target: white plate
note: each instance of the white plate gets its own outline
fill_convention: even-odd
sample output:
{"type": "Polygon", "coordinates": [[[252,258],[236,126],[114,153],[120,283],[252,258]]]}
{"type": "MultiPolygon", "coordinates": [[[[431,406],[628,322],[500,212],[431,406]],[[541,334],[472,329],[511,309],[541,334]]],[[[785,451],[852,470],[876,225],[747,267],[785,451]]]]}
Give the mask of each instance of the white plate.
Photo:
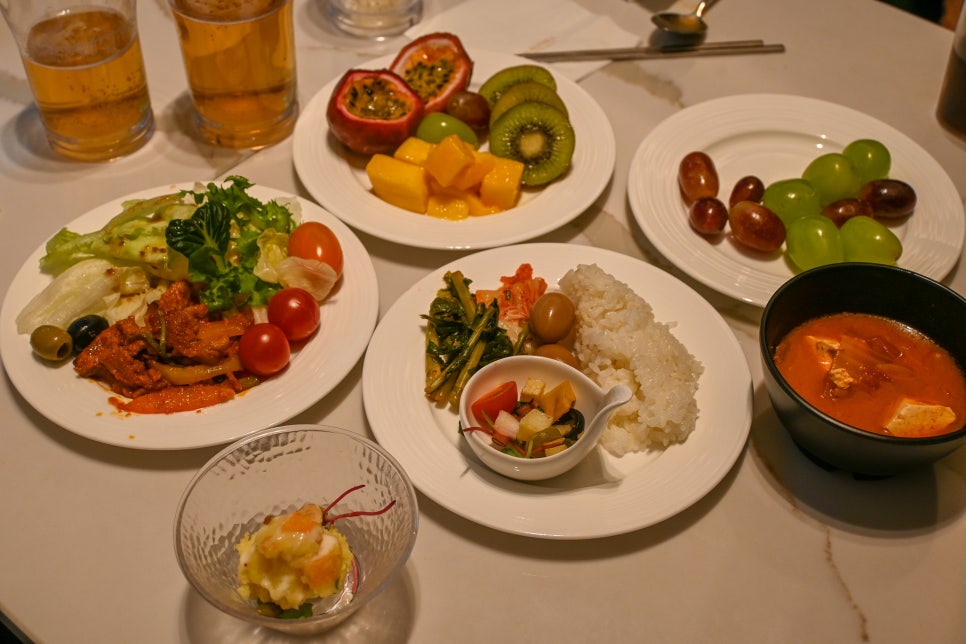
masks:
{"type": "MultiPolygon", "coordinates": [[[[294,162],[299,178],[317,201],[349,225],[382,239],[416,247],[439,249],[483,249],[533,238],[557,228],[578,216],[596,200],[611,179],[616,157],[614,134],[607,117],[595,100],[574,82],[557,73],[558,92],[567,106],[577,141],[571,168],[567,175],[540,190],[525,191],[518,206],[503,213],[457,221],[447,221],[410,212],[384,202],[374,195],[364,168],[367,158],[352,153],[329,134],[325,109],[339,79],[329,83],[311,99],[299,117],[294,134],[294,162]]],[[[479,51],[471,53],[474,63],[472,88],[476,88],[492,74],[505,67],[532,62],[509,54],[479,51]]],[[[360,68],[376,69],[389,66],[394,58],[390,56],[360,64],[360,68]]]]}
{"type": "Polygon", "coordinates": [[[677,171],[681,158],[695,149],[708,153],[716,164],[720,179],[719,197],[726,201],[736,181],[747,174],[757,175],[767,184],[784,178],[799,177],[810,161],[824,152],[839,152],[851,141],[862,138],[878,139],[889,148],[892,159],[891,177],[908,182],[917,192],[918,201],[915,214],[893,229],[904,245],[898,265],[941,281],[960,257],[964,234],[964,208],[954,184],[938,162],[911,139],[884,123],[855,110],[819,100],[789,95],[737,95],[704,102],[680,111],[655,127],[640,145],[633,158],[628,177],[629,200],[635,219],[654,246],[668,259],[691,277],[724,294],[763,307],[777,288],[794,274],[782,256],[765,259],[741,251],[729,238],[714,244],[691,230],[677,184],[677,171]]]}
{"type": "Polygon", "coordinates": [[[710,491],[728,472],[743,449],[750,427],[752,408],[752,384],[748,366],[735,337],[720,315],[690,288],[664,271],[625,255],[591,247],[556,244],[525,244],[480,252],[451,263],[421,280],[396,302],[375,330],[363,365],[363,396],[367,416],[376,439],[402,463],[416,487],[436,502],[471,521],[505,532],[542,538],[571,539],[603,537],[647,527],[682,511],[710,491]],[[697,395],[699,416],[696,428],[685,442],[660,451],[614,457],[599,448],[569,474],[543,482],[526,483],[505,478],[484,467],[460,441],[457,413],[431,405],[423,396],[425,314],[447,270],[459,269],[479,288],[497,287],[500,275],[510,275],[525,261],[553,288],[564,274],[579,263],[595,264],[632,288],[652,305],[657,320],[676,324],[671,331],[705,367],[697,395]]]}
{"type": "MultiPolygon", "coordinates": [[[[40,413],[65,429],[99,442],[138,449],[191,449],[230,442],[252,431],[270,427],[288,419],[317,402],[339,384],[364,353],[378,316],[377,280],[370,256],[353,232],[339,220],[308,200],[300,199],[303,221],[322,221],[338,236],[344,253],[344,274],[340,285],[322,305],[320,331],[294,356],[286,372],[223,404],[196,411],[154,415],[120,414],[108,401],[110,393],[96,382],[76,376],[70,361],[54,369],[33,356],[27,335],[17,335],[16,318],[25,305],[52,280],[38,269],[45,247],[38,248],[27,260],[10,285],[0,312],[0,350],[7,375],[24,398],[40,413]]],[[[161,186],[115,199],[90,211],[66,226],[78,232],[97,230],[120,211],[122,201],[168,193],[194,184],[161,186]]],[[[247,192],[263,201],[291,196],[284,192],[256,185],[247,192]]]]}

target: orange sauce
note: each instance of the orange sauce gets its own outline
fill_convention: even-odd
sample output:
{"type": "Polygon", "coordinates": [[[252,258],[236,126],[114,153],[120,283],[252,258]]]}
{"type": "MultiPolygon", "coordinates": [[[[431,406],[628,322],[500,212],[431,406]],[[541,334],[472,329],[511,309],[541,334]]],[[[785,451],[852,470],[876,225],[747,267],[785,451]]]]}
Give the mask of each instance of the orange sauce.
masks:
{"type": "Polygon", "coordinates": [[[793,329],[776,348],[774,358],[778,370],[793,389],[812,405],[835,419],[861,429],[888,435],[901,433],[887,428],[904,401],[943,407],[955,414],[954,420],[919,425],[913,430],[905,429],[900,435],[917,437],[945,434],[961,428],[966,420],[966,377],[951,355],[929,338],[914,329],[887,318],[867,314],[843,313],[813,319],[793,329]]]}

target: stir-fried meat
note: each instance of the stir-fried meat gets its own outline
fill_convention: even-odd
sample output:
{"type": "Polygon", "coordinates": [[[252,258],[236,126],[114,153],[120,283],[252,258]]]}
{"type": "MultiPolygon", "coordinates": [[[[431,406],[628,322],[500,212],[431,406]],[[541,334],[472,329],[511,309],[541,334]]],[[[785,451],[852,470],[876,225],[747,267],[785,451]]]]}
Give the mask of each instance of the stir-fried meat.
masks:
{"type": "MultiPolygon", "coordinates": [[[[115,393],[132,398],[174,386],[155,365],[159,363],[179,365],[217,365],[237,355],[237,340],[252,323],[251,314],[237,314],[225,320],[209,320],[206,306],[193,301],[188,282],[176,282],[150,307],[145,319],[145,325],[141,326],[132,318],[121,320],[103,332],[74,359],[74,368],[79,375],[104,381],[115,393]]],[[[239,385],[232,376],[227,384],[237,390],[239,385]]]]}

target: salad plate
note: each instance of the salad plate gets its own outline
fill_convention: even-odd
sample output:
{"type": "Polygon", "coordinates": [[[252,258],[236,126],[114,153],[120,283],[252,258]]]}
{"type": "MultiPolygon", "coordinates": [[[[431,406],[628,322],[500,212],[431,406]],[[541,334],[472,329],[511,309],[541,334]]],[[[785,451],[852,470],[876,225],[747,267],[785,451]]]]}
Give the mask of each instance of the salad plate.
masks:
{"type": "Polygon", "coordinates": [[[578,539],[611,536],[651,526],[689,507],[715,487],[732,467],[745,445],[752,417],[752,382],[747,363],[735,336],[720,315],[694,291],[667,272],[621,253],[585,246],[576,253],[573,244],[519,244],[487,250],[460,259],[426,276],[399,298],[376,327],[363,363],[363,398],[366,413],[376,439],[401,462],[417,488],[440,505],[469,520],[508,533],[548,539],[578,539]],[[671,325],[671,331],[704,366],[697,393],[699,416],[694,432],[684,442],[661,449],[613,456],[600,447],[568,474],[533,484],[499,476],[477,460],[458,434],[458,414],[450,408],[439,408],[424,397],[425,322],[420,316],[426,313],[447,271],[459,269],[480,290],[497,287],[501,275],[512,275],[521,263],[531,263],[535,276],[544,277],[551,291],[563,275],[579,263],[594,264],[628,285],[652,306],[656,320],[671,325]]]}
{"type": "MultiPolygon", "coordinates": [[[[46,251],[42,245],[27,260],[10,285],[0,312],[0,353],[9,378],[26,401],[49,420],[74,433],[102,443],[138,449],[188,449],[228,443],[248,433],[276,425],[307,409],[337,386],[363,355],[378,316],[378,285],[370,256],[353,232],[336,218],[309,200],[299,198],[302,221],[319,221],[331,228],[341,242],[344,258],[344,272],[341,281],[320,307],[321,322],[319,331],[294,354],[287,370],[224,403],[196,411],[167,414],[123,414],[109,403],[110,391],[94,381],[76,376],[70,361],[53,367],[34,356],[27,336],[16,333],[16,318],[25,305],[52,280],[39,270],[39,261],[46,251]]],[[[124,201],[162,195],[195,185],[166,185],[113,199],[66,224],[72,231],[85,232],[99,229],[119,212],[124,201]]],[[[295,198],[289,193],[257,185],[247,189],[249,194],[263,201],[295,198]]]]}
{"type": "MultiPolygon", "coordinates": [[[[352,153],[330,134],[326,119],[327,104],[340,79],[331,81],[308,102],[298,120],[293,139],[294,165],[301,181],[316,200],[350,226],[385,240],[415,247],[450,250],[476,250],[509,244],[533,238],[560,227],[578,216],[598,198],[612,177],[616,156],[614,133],[605,113],[590,95],[571,80],[556,73],[559,94],[567,106],[577,141],[570,171],[565,176],[539,190],[524,190],[519,205],[505,212],[457,221],[449,221],[410,212],[384,202],[373,194],[365,169],[366,157],[352,153]]],[[[506,67],[533,62],[510,54],[479,51],[470,53],[474,61],[472,88],[476,89],[492,74],[506,67]]],[[[362,63],[359,68],[377,69],[389,66],[394,58],[389,56],[362,63]]]]}
{"type": "Polygon", "coordinates": [[[810,161],[826,152],[839,152],[852,140],[868,138],[879,140],[890,150],[892,161],[889,177],[905,181],[915,189],[918,199],[915,214],[891,228],[900,239],[904,249],[897,265],[941,281],[960,257],[964,235],[964,207],[952,181],[940,164],[915,142],[892,127],[857,110],[815,99],[789,95],[758,94],[729,96],[694,105],[667,118],[650,132],[633,155],[628,178],[628,198],[635,220],[660,253],[692,278],[730,297],[762,307],[778,287],[795,274],[781,254],[765,258],[743,251],[726,236],[712,243],[689,227],[687,211],[678,190],[677,175],[680,160],[691,151],[704,151],[714,160],[720,179],[719,198],[726,202],[737,179],[756,174],[766,185],[784,178],[799,177],[810,161]]]}

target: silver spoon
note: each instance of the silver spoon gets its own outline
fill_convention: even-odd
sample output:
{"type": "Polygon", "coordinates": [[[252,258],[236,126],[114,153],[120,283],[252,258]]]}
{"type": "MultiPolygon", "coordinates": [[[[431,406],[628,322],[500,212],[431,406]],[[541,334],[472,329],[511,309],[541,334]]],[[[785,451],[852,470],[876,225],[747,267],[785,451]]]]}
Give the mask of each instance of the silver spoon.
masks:
{"type": "Polygon", "coordinates": [[[668,12],[652,15],[652,22],[664,31],[680,35],[693,36],[701,35],[707,31],[707,25],[702,18],[703,12],[717,1],[715,0],[701,1],[691,14],[680,14],[668,12]]]}

